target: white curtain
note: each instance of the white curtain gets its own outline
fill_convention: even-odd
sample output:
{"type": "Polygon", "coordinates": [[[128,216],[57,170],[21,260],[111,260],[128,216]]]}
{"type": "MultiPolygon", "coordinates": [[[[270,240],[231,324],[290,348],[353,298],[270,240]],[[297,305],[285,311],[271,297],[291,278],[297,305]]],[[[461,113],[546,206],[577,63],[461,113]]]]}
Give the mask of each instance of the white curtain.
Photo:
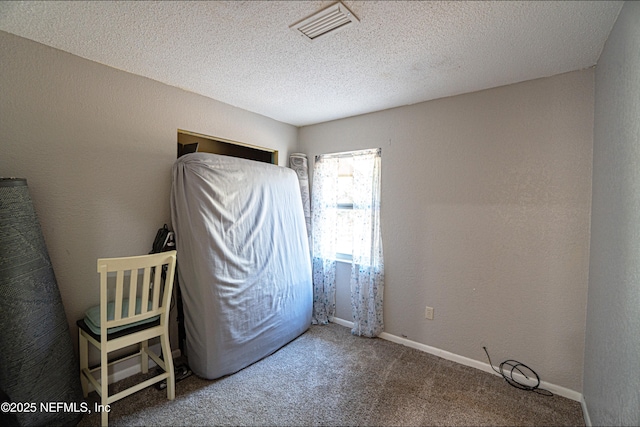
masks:
{"type": "Polygon", "coordinates": [[[313,324],[326,324],[335,312],[335,281],[338,211],[338,175],[340,158],[349,157],[353,160],[353,233],[351,279],[351,299],[353,323],[352,333],[360,336],[375,337],[383,331],[383,312],[384,268],[380,220],[381,149],[375,149],[332,155],[317,156],[314,167],[312,199],[312,244],[314,299],[313,324]]]}
{"type": "Polygon", "coordinates": [[[335,310],[335,285],[337,229],[338,162],[338,158],[324,158],[320,155],[315,161],[313,177],[312,208],[312,257],[313,279],[313,303],[312,324],[327,324],[330,318],[334,316],[335,310]]]}
{"type": "Polygon", "coordinates": [[[352,334],[370,337],[374,337],[380,334],[384,329],[383,313],[384,267],[380,217],[381,153],[379,149],[369,151],[353,157],[353,173],[354,177],[353,202],[354,217],[353,232],[353,246],[351,276],[351,303],[354,326],[352,330],[352,334]]]}

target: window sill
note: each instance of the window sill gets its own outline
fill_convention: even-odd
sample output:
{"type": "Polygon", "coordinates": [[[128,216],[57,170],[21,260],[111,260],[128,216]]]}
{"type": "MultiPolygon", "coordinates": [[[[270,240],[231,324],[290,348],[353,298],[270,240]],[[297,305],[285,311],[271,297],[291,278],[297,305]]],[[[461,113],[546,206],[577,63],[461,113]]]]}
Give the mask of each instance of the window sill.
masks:
{"type": "Polygon", "coordinates": [[[351,264],[352,262],[352,255],[349,253],[336,253],[335,260],[335,261],[345,263],[351,264]]]}

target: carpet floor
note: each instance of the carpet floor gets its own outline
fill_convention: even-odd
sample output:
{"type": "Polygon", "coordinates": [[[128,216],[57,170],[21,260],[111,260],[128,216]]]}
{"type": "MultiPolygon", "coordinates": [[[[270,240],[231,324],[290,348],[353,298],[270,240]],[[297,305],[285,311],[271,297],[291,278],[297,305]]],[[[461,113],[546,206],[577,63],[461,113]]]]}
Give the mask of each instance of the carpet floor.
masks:
{"type": "MultiPolygon", "coordinates": [[[[500,377],[385,340],[351,336],[349,329],[335,324],[325,326],[312,326],[307,332],[273,354],[235,374],[215,380],[204,380],[193,375],[176,383],[176,397],[174,401],[166,400],[166,392],[150,387],[112,404],[109,419],[110,425],[231,426],[429,426],[572,426],[585,425],[580,403],[558,396],[546,396],[513,388],[500,377]]],[[[84,415],[78,426],[100,426],[99,413],[84,415]]],[[[113,385],[114,390],[125,386],[136,378],[132,377],[113,385]]],[[[99,398],[94,391],[87,399],[90,409],[99,398]]]]}

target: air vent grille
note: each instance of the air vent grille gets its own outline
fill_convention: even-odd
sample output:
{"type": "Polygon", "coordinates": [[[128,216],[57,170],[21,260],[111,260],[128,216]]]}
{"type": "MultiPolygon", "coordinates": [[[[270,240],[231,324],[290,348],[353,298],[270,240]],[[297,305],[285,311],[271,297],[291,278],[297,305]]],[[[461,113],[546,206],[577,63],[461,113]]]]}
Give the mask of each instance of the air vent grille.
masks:
{"type": "Polygon", "coordinates": [[[325,35],[355,24],[359,23],[358,19],[342,2],[338,2],[295,24],[291,25],[290,28],[307,39],[313,41],[325,35]]]}

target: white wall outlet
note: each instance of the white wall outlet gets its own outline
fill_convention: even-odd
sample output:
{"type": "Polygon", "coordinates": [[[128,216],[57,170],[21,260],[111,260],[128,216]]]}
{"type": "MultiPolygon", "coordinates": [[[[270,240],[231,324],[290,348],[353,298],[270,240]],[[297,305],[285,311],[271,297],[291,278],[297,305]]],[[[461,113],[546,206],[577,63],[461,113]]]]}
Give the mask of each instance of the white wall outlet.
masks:
{"type": "Polygon", "coordinates": [[[427,306],[425,309],[425,318],[431,320],[433,320],[434,316],[434,308],[432,307],[427,306]]]}

